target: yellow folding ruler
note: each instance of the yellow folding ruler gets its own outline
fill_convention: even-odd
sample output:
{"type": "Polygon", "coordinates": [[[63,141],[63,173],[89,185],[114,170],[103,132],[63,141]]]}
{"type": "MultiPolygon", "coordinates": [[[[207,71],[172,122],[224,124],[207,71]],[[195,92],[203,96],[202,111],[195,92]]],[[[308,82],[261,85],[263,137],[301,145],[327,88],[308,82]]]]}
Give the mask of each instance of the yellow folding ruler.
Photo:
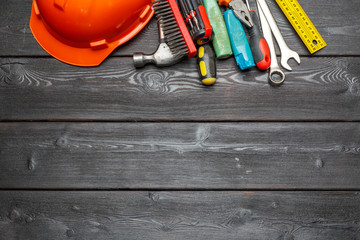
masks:
{"type": "Polygon", "coordinates": [[[317,51],[323,48],[327,45],[303,9],[300,5],[297,0],[275,0],[287,18],[290,22],[297,33],[310,52],[312,54],[317,51]]]}

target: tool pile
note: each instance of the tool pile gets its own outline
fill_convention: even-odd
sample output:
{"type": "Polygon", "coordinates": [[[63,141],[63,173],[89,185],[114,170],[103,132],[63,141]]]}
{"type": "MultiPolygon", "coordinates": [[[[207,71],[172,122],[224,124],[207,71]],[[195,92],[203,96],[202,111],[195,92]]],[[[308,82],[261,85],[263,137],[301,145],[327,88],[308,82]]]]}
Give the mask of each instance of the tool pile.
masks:
{"type": "MultiPolygon", "coordinates": [[[[250,8],[248,0],[191,0],[153,0],[152,4],[159,24],[159,33],[160,43],[158,48],[151,56],[140,53],[134,53],[134,67],[142,67],[148,63],[152,63],[160,67],[174,64],[186,57],[193,57],[197,54],[197,62],[200,78],[203,84],[208,85],[214,84],[216,80],[216,62],[215,58],[224,59],[234,55],[237,64],[242,71],[256,66],[260,71],[269,69],[269,83],[273,85],[281,85],[285,79],[285,75],[278,64],[273,39],[273,35],[281,51],[281,66],[288,71],[292,70],[287,61],[292,58],[300,64],[300,56],[288,47],[265,0],[256,0],[259,16],[250,8]],[[219,6],[224,6],[228,8],[223,14],[219,6]]],[[[296,0],[276,0],[282,9],[311,53],[317,51],[326,46],[326,44],[296,0]]]]}

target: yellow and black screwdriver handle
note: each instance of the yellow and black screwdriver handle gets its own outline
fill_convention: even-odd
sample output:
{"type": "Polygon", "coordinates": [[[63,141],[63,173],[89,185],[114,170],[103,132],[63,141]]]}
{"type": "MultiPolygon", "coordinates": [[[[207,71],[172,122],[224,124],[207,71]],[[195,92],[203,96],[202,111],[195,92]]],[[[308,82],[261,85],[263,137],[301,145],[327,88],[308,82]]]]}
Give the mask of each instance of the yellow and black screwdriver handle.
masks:
{"type": "Polygon", "coordinates": [[[215,53],[211,45],[211,43],[207,43],[198,47],[197,63],[201,82],[205,85],[213,85],[216,81],[216,66],[215,53]]]}

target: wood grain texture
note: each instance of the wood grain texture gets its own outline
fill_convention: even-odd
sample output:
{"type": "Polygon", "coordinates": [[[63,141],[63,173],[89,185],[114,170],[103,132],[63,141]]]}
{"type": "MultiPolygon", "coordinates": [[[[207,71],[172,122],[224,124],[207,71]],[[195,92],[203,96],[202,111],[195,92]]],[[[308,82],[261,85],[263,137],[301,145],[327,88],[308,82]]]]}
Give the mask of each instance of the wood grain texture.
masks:
{"type": "Polygon", "coordinates": [[[360,58],[303,58],[301,66],[294,65],[294,72],[286,72],[286,83],[279,88],[268,86],[267,73],[253,69],[242,73],[231,59],[218,62],[218,80],[215,86],[209,87],[203,86],[198,79],[195,59],[185,61],[173,67],[159,69],[154,66],[148,66],[139,70],[134,69],[131,58],[110,58],[99,68],[80,68],[64,64],[54,59],[42,58],[5,58],[0,60],[0,120],[84,120],[141,121],[218,121],[289,120],[300,121],[304,120],[319,121],[335,120],[356,121],[360,120],[360,58]]]}
{"type": "Polygon", "coordinates": [[[35,40],[29,28],[29,23],[32,0],[1,0],[0,15],[0,240],[117,239],[135,240],[154,239],[239,240],[275,239],[280,240],[360,240],[360,130],[360,24],[358,0],[301,0],[301,5],[328,44],[326,48],[311,56],[274,1],[268,1],[285,39],[291,48],[303,55],[300,66],[291,61],[294,72],[286,72],[286,83],[277,89],[267,84],[267,73],[256,70],[241,72],[232,59],[218,62],[218,81],[214,87],[201,86],[194,59],[187,59],[174,66],[160,69],[150,65],[137,71],[133,66],[131,56],[134,52],[152,53],[159,43],[155,18],[133,39],[116,50],[99,67],[81,68],[65,64],[49,56],[35,40]]]}
{"type": "Polygon", "coordinates": [[[13,123],[0,123],[0,188],[91,189],[306,189],[360,189],[360,124],[356,123],[214,123],[208,124],[194,123],[13,123]]]}
{"type": "MultiPolygon", "coordinates": [[[[359,2],[355,0],[336,1],[334,0],[317,0],[315,4],[313,0],[302,0],[300,4],[308,15],[328,45],[326,48],[315,54],[319,56],[332,55],[360,55],[360,46],[359,42],[360,36],[360,20],[358,17],[359,2]]],[[[2,0],[0,11],[0,56],[49,56],[37,43],[32,35],[28,25],[31,11],[31,0],[2,0]]],[[[156,22],[154,19],[140,34],[130,41],[116,50],[112,56],[128,56],[139,51],[150,53],[155,50],[158,43],[158,32],[156,22]]],[[[274,1],[268,1],[273,14],[277,21],[286,41],[293,50],[297,51],[302,55],[309,55],[308,51],[295,32],[288,21],[274,1]]],[[[255,1],[250,3],[255,7],[255,1]]]]}
{"type": "Polygon", "coordinates": [[[254,240],[271,239],[332,240],[354,240],[360,238],[360,204],[360,194],[356,192],[180,192],[40,192],[33,191],[19,192],[0,191],[0,227],[1,239],[13,240],[17,239],[42,240],[75,239],[79,240],[100,239],[125,239],[132,240],[155,239],[192,239],[203,240],[207,239],[220,240],[227,239],[231,240],[244,239],[254,240]]]}

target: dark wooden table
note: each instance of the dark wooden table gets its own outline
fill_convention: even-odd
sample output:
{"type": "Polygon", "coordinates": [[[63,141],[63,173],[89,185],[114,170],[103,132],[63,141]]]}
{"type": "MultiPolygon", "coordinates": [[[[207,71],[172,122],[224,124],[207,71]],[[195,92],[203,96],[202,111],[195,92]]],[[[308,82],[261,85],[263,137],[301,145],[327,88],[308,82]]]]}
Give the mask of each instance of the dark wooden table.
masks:
{"type": "Polygon", "coordinates": [[[253,69],[242,73],[236,65],[233,58],[218,62],[218,80],[215,86],[205,87],[199,82],[194,59],[185,60],[174,66],[160,69],[150,65],[138,71],[133,67],[131,55],[135,51],[151,52],[157,48],[157,27],[155,19],[135,38],[119,48],[99,67],[81,68],[65,64],[49,56],[35,41],[29,28],[31,0],[1,0],[0,13],[0,240],[29,239],[137,239],[227,239],[323,239],[360,240],[360,21],[359,14],[360,4],[358,0],[298,0],[327,43],[328,47],[311,56],[274,1],[268,1],[289,46],[301,55],[301,66],[292,61],[293,72],[286,72],[286,82],[280,87],[271,87],[267,82],[267,73],[253,69]]]}

